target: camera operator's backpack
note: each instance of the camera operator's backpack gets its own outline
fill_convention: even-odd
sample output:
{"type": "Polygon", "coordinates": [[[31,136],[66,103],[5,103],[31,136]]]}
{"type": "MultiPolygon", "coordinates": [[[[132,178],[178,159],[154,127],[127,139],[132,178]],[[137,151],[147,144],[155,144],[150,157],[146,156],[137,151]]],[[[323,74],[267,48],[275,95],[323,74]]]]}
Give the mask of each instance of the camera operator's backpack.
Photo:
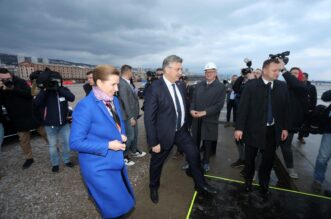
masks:
{"type": "Polygon", "coordinates": [[[322,134],[324,130],[323,130],[325,126],[329,121],[330,119],[330,115],[331,105],[328,106],[328,107],[324,105],[317,105],[311,113],[311,121],[308,128],[309,128],[309,132],[312,134],[322,134]]]}

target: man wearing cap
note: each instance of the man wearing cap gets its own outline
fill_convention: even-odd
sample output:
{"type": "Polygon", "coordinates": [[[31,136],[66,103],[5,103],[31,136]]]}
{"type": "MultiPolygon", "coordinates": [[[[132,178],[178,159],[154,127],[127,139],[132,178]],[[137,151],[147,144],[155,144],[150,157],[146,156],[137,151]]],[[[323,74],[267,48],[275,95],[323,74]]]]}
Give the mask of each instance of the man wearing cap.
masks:
{"type": "Polygon", "coordinates": [[[217,68],[215,64],[211,62],[206,64],[204,69],[205,73],[205,80],[199,83],[196,87],[193,94],[190,112],[193,118],[192,125],[192,132],[193,138],[199,150],[202,142],[203,160],[202,158],[203,167],[206,172],[209,171],[209,159],[213,146],[216,145],[218,137],[218,120],[220,112],[223,107],[225,100],[226,93],[226,89],[224,85],[220,83],[217,77],[217,68]]]}

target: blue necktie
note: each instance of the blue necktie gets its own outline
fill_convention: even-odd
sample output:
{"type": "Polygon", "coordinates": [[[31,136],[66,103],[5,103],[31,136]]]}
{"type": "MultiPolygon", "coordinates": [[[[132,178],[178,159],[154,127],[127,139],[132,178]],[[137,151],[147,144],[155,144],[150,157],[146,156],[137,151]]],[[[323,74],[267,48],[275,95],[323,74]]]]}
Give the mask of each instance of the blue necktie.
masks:
{"type": "Polygon", "coordinates": [[[267,118],[267,122],[270,126],[273,122],[273,118],[272,107],[271,90],[271,82],[270,82],[266,85],[268,85],[268,105],[267,118]]]}
{"type": "Polygon", "coordinates": [[[180,103],[177,95],[175,87],[177,85],[173,84],[172,85],[174,92],[176,107],[177,111],[177,115],[176,130],[179,130],[181,127],[181,117],[182,119],[181,108],[180,103]]]}

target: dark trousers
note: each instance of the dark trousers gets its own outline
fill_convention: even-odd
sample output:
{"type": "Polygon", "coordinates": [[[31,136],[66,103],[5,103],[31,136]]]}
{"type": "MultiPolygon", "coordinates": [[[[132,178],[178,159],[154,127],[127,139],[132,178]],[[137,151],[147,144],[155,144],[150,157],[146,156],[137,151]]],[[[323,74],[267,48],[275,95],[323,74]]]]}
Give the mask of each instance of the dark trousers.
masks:
{"type": "Polygon", "coordinates": [[[216,152],[216,148],[217,142],[215,141],[204,140],[203,143],[203,158],[202,162],[205,164],[209,164],[209,160],[210,156],[216,152]]]}
{"type": "Polygon", "coordinates": [[[231,114],[232,108],[233,110],[233,122],[236,122],[236,115],[237,109],[237,105],[235,101],[236,100],[229,100],[227,103],[227,122],[231,121],[230,120],[231,114]]]}
{"type": "Polygon", "coordinates": [[[281,149],[285,163],[287,168],[293,168],[294,166],[293,155],[292,146],[292,142],[294,134],[294,133],[289,132],[288,135],[287,139],[280,144],[281,149]]]}
{"type": "MultiPolygon", "coordinates": [[[[260,185],[267,186],[269,185],[270,178],[270,174],[272,169],[275,155],[276,147],[275,130],[273,126],[271,127],[267,127],[266,134],[266,142],[265,146],[263,150],[260,150],[262,154],[261,164],[260,165],[258,174],[259,180],[260,185]]],[[[255,165],[255,159],[257,155],[259,148],[255,146],[255,147],[250,145],[246,145],[245,150],[245,180],[248,181],[252,181],[253,177],[254,177],[255,165]]]]}
{"type": "Polygon", "coordinates": [[[200,118],[196,119],[196,123],[197,123],[194,130],[191,130],[194,132],[193,135],[194,142],[199,152],[202,151],[203,153],[203,163],[205,163],[209,164],[209,159],[211,155],[216,154],[216,151],[217,141],[206,140],[202,140],[201,138],[201,134],[202,120],[203,119],[200,118]],[[201,140],[202,142],[202,148],[201,145],[201,140]]]}
{"type": "MultiPolygon", "coordinates": [[[[176,132],[174,142],[184,153],[189,164],[190,172],[192,176],[197,187],[202,187],[206,185],[202,170],[199,152],[197,146],[193,142],[192,138],[189,133],[185,128],[183,128],[176,132]]],[[[161,149],[160,153],[156,153],[152,152],[150,164],[150,188],[158,188],[160,185],[160,179],[163,165],[165,161],[170,153],[173,146],[167,149],[163,149],[161,145],[161,149]]]]}

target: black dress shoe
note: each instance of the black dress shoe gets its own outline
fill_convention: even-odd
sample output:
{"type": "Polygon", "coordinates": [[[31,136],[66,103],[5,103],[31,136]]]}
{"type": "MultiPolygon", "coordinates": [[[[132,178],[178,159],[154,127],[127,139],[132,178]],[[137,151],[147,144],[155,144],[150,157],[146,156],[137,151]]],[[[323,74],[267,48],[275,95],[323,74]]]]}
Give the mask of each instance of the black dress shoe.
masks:
{"type": "Polygon", "coordinates": [[[158,196],[158,192],[157,188],[150,188],[150,197],[153,203],[157,204],[159,200],[158,196]]]}
{"type": "Polygon", "coordinates": [[[267,197],[271,194],[270,193],[268,186],[260,185],[260,192],[262,196],[267,197]]]}
{"type": "Polygon", "coordinates": [[[56,172],[55,173],[59,172],[59,166],[57,165],[52,167],[52,172],[56,172]]]}
{"type": "Polygon", "coordinates": [[[24,169],[26,169],[30,167],[34,161],[33,157],[32,159],[26,159],[26,160],[22,167],[24,169]]]}
{"type": "Polygon", "coordinates": [[[67,163],[65,163],[66,166],[72,168],[74,167],[74,164],[70,161],[67,163]]]}
{"type": "Polygon", "coordinates": [[[245,181],[244,190],[246,192],[251,192],[252,190],[252,181],[251,180],[247,180],[245,181]]]}
{"type": "Polygon", "coordinates": [[[205,186],[201,187],[196,187],[196,189],[198,193],[213,194],[217,194],[218,192],[216,189],[211,186],[207,184],[205,186]]]}

